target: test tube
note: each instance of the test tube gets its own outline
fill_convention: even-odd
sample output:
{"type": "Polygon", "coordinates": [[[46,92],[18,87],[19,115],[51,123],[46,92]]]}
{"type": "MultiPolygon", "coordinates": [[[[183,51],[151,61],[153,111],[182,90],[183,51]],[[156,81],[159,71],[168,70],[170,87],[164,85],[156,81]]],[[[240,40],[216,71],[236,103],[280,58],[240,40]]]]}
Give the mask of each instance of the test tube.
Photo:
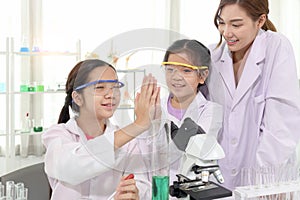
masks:
{"type": "Polygon", "coordinates": [[[7,181],[6,184],[6,199],[9,200],[14,200],[15,194],[15,185],[14,181],[7,181]]]}
{"type": "Polygon", "coordinates": [[[21,198],[18,200],[28,200],[28,188],[23,188],[23,192],[21,192],[21,198]]]}
{"type": "Polygon", "coordinates": [[[0,200],[1,200],[5,197],[4,186],[0,181],[0,200]]]}
{"type": "Polygon", "coordinates": [[[24,183],[20,182],[16,184],[15,187],[16,200],[24,200],[22,199],[23,197],[24,187],[24,183]]]}

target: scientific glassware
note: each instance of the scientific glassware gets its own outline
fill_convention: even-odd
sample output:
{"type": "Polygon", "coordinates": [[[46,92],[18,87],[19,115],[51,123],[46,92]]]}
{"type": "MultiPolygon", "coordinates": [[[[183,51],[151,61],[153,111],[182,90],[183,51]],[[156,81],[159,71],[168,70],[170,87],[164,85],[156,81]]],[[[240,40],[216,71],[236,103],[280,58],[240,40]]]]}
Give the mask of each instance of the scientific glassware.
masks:
{"type": "Polygon", "coordinates": [[[168,129],[161,129],[159,128],[159,124],[154,124],[152,128],[152,151],[151,158],[152,180],[152,200],[168,200],[169,198],[169,136],[168,129]]]}

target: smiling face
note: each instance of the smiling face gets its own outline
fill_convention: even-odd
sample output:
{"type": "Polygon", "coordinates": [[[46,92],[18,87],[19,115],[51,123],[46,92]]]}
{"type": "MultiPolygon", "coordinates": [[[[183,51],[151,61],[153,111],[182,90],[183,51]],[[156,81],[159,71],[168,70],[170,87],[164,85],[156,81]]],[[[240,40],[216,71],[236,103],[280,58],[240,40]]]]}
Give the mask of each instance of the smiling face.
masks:
{"type": "Polygon", "coordinates": [[[236,53],[244,53],[250,47],[254,40],[259,30],[262,26],[264,22],[261,18],[257,21],[253,21],[247,14],[245,10],[236,4],[233,4],[224,6],[218,18],[218,28],[221,35],[223,36],[227,43],[229,50],[236,53]]]}
{"type": "MultiPolygon", "coordinates": [[[[201,78],[200,78],[196,70],[192,70],[191,68],[179,66],[169,66],[172,67],[172,74],[168,71],[166,71],[166,82],[169,89],[176,99],[176,100],[180,102],[187,101],[191,102],[193,100],[197,93],[197,87],[199,83],[203,83],[205,81],[201,78]],[[188,74],[186,70],[190,71],[188,72],[188,74]]],[[[186,54],[181,53],[179,54],[170,54],[167,61],[170,62],[176,62],[186,64],[193,65],[192,63],[188,62],[188,58],[186,54]]],[[[167,67],[166,70],[168,70],[167,67]]]]}
{"type": "MultiPolygon", "coordinates": [[[[116,83],[100,83],[91,85],[83,89],[82,98],[84,103],[80,107],[80,116],[85,116],[88,118],[93,118],[96,116],[97,119],[100,120],[106,119],[111,117],[118,106],[120,101],[120,90],[114,87],[116,83]],[[107,92],[103,93],[98,91],[106,90],[107,92]]],[[[92,82],[98,80],[116,80],[117,78],[116,72],[110,67],[97,67],[91,71],[88,78],[88,82],[92,82]]]]}

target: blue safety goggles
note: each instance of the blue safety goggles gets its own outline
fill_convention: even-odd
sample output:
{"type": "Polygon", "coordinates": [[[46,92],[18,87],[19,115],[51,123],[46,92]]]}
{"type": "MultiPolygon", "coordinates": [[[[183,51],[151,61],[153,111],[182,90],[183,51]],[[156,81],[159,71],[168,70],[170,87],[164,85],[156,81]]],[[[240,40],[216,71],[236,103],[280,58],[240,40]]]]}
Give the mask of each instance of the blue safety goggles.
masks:
{"type": "Polygon", "coordinates": [[[125,84],[117,80],[97,80],[95,81],[91,81],[93,82],[86,83],[75,88],[74,91],[77,91],[85,88],[89,86],[98,84],[103,83],[117,83],[111,88],[117,89],[122,88],[124,85],[125,84]]]}

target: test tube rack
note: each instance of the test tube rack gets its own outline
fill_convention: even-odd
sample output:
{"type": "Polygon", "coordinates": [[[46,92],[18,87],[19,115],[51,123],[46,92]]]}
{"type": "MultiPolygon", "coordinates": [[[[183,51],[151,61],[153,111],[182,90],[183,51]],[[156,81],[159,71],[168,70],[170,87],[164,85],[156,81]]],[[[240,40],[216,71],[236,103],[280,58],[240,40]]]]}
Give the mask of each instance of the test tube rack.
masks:
{"type": "Polygon", "coordinates": [[[270,200],[272,199],[272,195],[289,194],[294,194],[293,199],[300,199],[300,182],[299,180],[297,181],[291,181],[285,182],[269,185],[261,185],[243,186],[235,188],[234,192],[233,192],[235,200],[240,200],[257,199],[255,198],[260,199],[267,196],[271,197],[270,200]]]}

